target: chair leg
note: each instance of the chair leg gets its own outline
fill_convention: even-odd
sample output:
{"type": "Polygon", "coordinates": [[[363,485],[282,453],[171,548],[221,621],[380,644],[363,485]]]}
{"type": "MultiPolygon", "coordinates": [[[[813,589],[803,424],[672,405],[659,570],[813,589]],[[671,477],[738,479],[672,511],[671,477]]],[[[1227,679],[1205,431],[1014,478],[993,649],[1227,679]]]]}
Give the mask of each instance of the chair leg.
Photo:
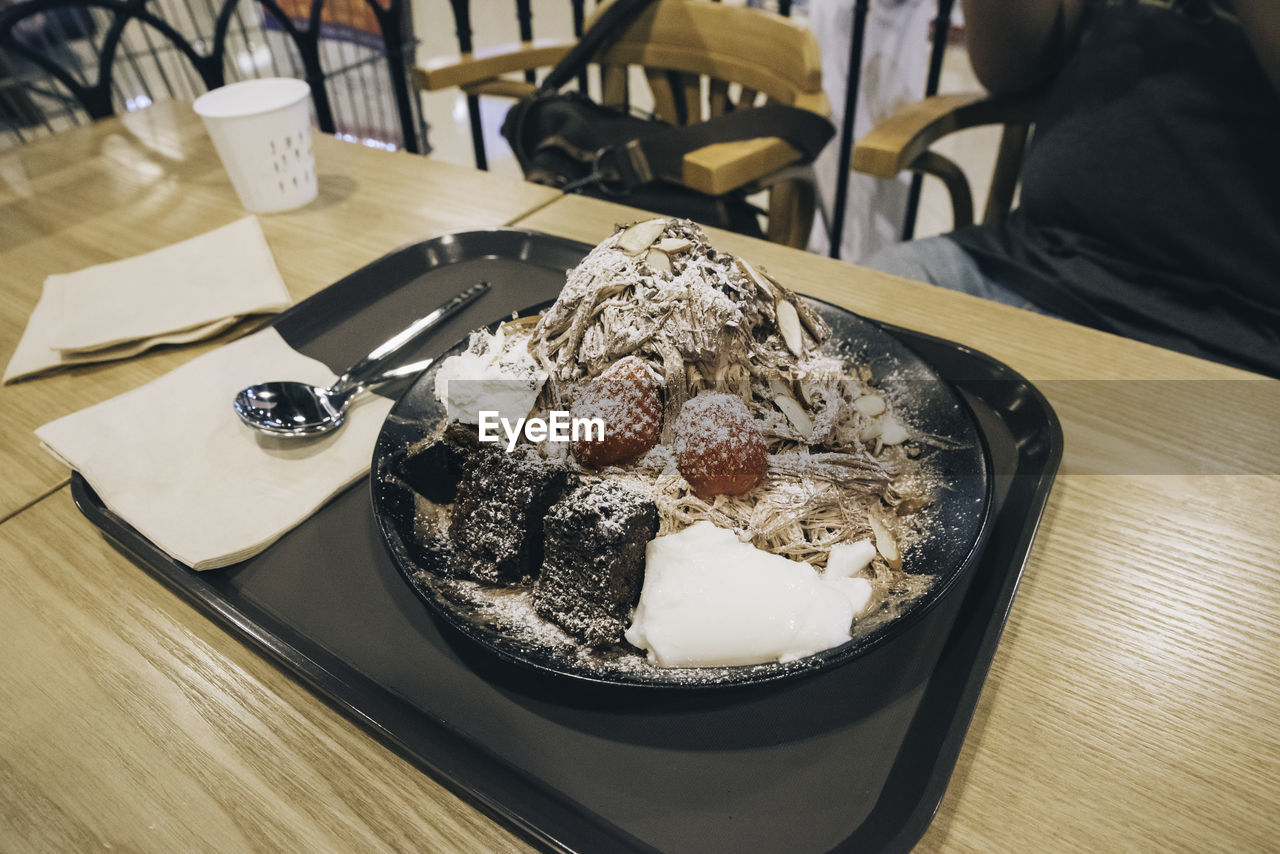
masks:
{"type": "Polygon", "coordinates": [[[770,241],[801,249],[806,248],[809,241],[814,215],[816,193],[813,183],[802,179],[781,181],[770,187],[767,237],[770,241]]]}
{"type": "Polygon", "coordinates": [[[476,169],[487,170],[487,157],[484,143],[479,100],[478,95],[467,95],[467,103],[476,169]]]}
{"type": "Polygon", "coordinates": [[[1010,210],[1018,183],[1022,157],[1029,133],[1029,124],[1007,124],[1003,131],[983,219],[984,223],[1010,210]]]}
{"type": "Polygon", "coordinates": [[[794,206],[792,182],[782,182],[772,186],[769,192],[768,219],[766,236],[770,242],[781,243],[786,243],[790,235],[790,214],[794,206]]]}
{"type": "Polygon", "coordinates": [[[965,228],[973,224],[973,215],[974,207],[969,183],[963,172],[955,162],[931,150],[926,150],[914,160],[910,167],[914,172],[932,175],[940,179],[946,187],[951,201],[953,214],[953,229],[965,228]]]}

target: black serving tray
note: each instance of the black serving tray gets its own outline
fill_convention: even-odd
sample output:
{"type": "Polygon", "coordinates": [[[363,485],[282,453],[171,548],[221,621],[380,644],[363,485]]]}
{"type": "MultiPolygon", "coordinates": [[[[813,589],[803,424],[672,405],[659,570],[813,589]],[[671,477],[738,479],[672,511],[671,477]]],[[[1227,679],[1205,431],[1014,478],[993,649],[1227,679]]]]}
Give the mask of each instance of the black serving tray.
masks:
{"type": "MultiPolygon", "coordinates": [[[[406,586],[382,543],[367,486],[350,488],[253,560],[200,574],[174,562],[103,506],[87,481],[73,472],[71,490],[80,511],[144,569],[422,768],[547,849],[565,851],[903,851],[923,835],[947,786],[999,639],[1060,459],[1063,439],[1055,415],[1037,390],[1005,366],[964,346],[885,325],[956,387],[973,409],[991,453],[994,473],[993,522],[979,564],[960,588],[908,633],[855,662],[791,682],[706,693],[648,691],[578,683],[500,661],[434,618],[406,586]]],[[[427,307],[479,278],[492,282],[492,290],[406,359],[441,353],[470,329],[553,296],[589,246],[538,233],[505,229],[450,234],[393,252],[278,316],[274,325],[291,345],[340,371],[427,307]]]]}

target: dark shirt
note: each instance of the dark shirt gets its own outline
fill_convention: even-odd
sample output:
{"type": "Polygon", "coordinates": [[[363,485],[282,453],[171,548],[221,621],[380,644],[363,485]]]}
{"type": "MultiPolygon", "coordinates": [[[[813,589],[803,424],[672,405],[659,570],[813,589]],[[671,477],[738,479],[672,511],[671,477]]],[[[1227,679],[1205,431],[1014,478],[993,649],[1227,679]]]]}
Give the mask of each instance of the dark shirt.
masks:
{"type": "Polygon", "coordinates": [[[1269,82],[1227,0],[1096,0],[1085,8],[1078,45],[1051,84],[1024,161],[1020,207],[998,222],[955,232],[953,237],[979,260],[987,274],[1035,302],[1070,319],[1174,349],[1280,377],[1280,98],[1269,82]]]}

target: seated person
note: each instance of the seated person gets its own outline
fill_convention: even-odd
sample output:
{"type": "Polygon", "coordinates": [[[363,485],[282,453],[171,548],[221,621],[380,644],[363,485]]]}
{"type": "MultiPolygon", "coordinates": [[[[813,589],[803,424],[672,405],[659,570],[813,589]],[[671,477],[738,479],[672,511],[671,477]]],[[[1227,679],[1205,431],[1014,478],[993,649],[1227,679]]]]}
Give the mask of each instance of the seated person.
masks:
{"type": "Polygon", "coordinates": [[[981,83],[997,95],[1045,86],[1045,98],[1023,165],[1019,207],[998,221],[892,247],[860,262],[875,268],[1040,311],[1146,342],[1280,377],[1280,3],[1275,0],[963,0],[971,61],[981,83]]]}

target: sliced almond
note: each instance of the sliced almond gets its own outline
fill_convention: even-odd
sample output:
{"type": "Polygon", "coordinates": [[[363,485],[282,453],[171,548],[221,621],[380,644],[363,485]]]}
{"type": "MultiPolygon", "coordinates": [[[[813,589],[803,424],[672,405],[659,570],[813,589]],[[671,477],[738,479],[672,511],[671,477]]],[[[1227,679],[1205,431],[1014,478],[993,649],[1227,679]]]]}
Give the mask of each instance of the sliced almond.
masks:
{"type": "Polygon", "coordinates": [[[807,439],[812,435],[814,426],[812,420],[796,400],[784,382],[777,378],[771,378],[769,382],[773,400],[780,410],[800,435],[807,439]]]}
{"type": "Polygon", "coordinates": [[[802,299],[798,299],[794,304],[801,322],[817,343],[825,342],[831,335],[831,328],[812,306],[802,299]]]}
{"type": "Polygon", "coordinates": [[[653,247],[669,255],[675,255],[687,251],[692,248],[694,244],[685,238],[672,237],[659,240],[653,247]]]}
{"type": "Polygon", "coordinates": [[[656,272],[668,274],[672,273],[672,265],[669,256],[664,252],[655,248],[647,251],[645,257],[645,261],[648,266],[656,272]]]}
{"type": "Polygon", "coordinates": [[[880,441],[886,445],[894,445],[902,443],[909,438],[909,434],[905,427],[891,414],[886,414],[881,418],[880,441]]]}
{"type": "Polygon", "coordinates": [[[873,394],[858,397],[853,403],[855,408],[868,417],[874,417],[884,413],[887,407],[886,403],[883,397],[873,394]]]}
{"type": "Polygon", "coordinates": [[[765,277],[759,273],[746,261],[739,257],[737,260],[740,267],[762,292],[772,300],[776,301],[780,299],[779,293],[774,285],[765,277]]]}
{"type": "Polygon", "coordinates": [[[659,218],[636,223],[629,226],[621,232],[615,245],[620,250],[628,254],[635,256],[649,249],[660,236],[666,227],[668,221],[659,218]]]}
{"type": "Polygon", "coordinates": [[[790,301],[781,298],[776,304],[777,325],[787,347],[796,356],[803,356],[803,332],[796,308],[790,301]]]}
{"type": "Polygon", "coordinates": [[[773,399],[775,403],[795,428],[800,435],[807,439],[813,435],[813,423],[807,414],[794,398],[780,396],[773,399]]]}
{"type": "Polygon", "coordinates": [[[874,516],[870,516],[868,520],[874,536],[877,551],[890,567],[895,570],[900,570],[902,565],[901,553],[896,542],[884,524],[874,516]]]}

